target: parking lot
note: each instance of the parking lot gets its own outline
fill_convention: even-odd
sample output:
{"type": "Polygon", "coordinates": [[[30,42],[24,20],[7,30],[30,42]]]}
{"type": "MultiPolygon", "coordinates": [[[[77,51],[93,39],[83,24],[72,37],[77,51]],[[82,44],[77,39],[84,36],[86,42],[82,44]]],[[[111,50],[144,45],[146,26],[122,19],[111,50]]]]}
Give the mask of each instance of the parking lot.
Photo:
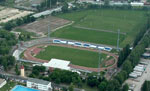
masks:
{"type": "Polygon", "coordinates": [[[133,78],[131,77],[128,79],[127,79],[125,83],[127,83],[129,86],[130,91],[141,91],[141,87],[145,80],[150,80],[150,60],[148,59],[141,59],[141,63],[147,63],[145,71],[143,72],[141,76],[133,78]]]}

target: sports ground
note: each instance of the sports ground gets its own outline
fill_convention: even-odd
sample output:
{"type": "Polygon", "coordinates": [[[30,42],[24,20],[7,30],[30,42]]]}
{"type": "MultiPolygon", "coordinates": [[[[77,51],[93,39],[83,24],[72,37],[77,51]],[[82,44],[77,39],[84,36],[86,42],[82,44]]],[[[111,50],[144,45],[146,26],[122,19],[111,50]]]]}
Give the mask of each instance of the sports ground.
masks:
{"type": "MultiPolygon", "coordinates": [[[[54,58],[61,59],[71,61],[72,65],[73,64],[89,67],[93,67],[96,68],[98,66],[99,54],[98,52],[94,52],[85,50],[81,50],[72,48],[61,47],[57,46],[49,46],[45,48],[44,51],[42,51],[35,57],[46,60],[51,60],[49,59],[54,58]],[[49,55],[46,55],[47,54],[49,55]]],[[[106,59],[107,54],[106,56],[106,54],[101,54],[101,57],[104,59],[106,59]]]]}
{"type": "Polygon", "coordinates": [[[85,48],[71,46],[67,45],[57,44],[46,44],[48,45],[42,44],[44,45],[37,45],[27,49],[24,53],[24,58],[28,60],[31,60],[39,62],[47,62],[52,58],[60,59],[70,61],[73,66],[75,65],[75,66],[95,68],[98,68],[99,61],[99,57],[101,58],[101,66],[105,67],[103,68],[111,66],[115,64],[117,60],[116,61],[117,57],[116,59],[117,56],[113,54],[106,52],[101,52],[101,55],[99,56],[99,52],[98,50],[85,48]]]}
{"type": "Polygon", "coordinates": [[[95,10],[87,10],[74,12],[62,14],[58,15],[57,17],[63,18],[72,21],[74,21],[74,24],[71,25],[60,29],[56,31],[51,34],[52,37],[64,38],[68,39],[84,41],[101,44],[116,46],[117,42],[117,38],[118,34],[117,33],[118,29],[120,29],[120,46],[122,47],[126,45],[127,44],[131,44],[133,41],[136,35],[139,31],[140,29],[146,22],[147,17],[145,15],[146,12],[144,11],[122,10],[104,9],[99,9],[95,10]]]}

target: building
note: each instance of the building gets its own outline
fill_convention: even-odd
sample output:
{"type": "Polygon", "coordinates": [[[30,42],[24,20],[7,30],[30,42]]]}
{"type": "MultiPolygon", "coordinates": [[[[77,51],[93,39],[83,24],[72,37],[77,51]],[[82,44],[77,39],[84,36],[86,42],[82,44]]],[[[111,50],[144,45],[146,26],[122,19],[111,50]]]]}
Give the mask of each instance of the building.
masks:
{"type": "Polygon", "coordinates": [[[85,69],[88,67],[83,67],[75,65],[72,65],[70,61],[63,60],[59,59],[56,59],[52,58],[48,63],[44,63],[41,65],[46,67],[46,68],[51,70],[52,72],[53,67],[55,70],[55,68],[63,70],[69,70],[67,71],[77,72],[79,75],[81,70],[82,73],[83,72],[91,73],[92,71],[87,70],[89,69],[85,69]]]}
{"type": "Polygon", "coordinates": [[[55,58],[51,59],[48,63],[43,63],[43,67],[44,66],[47,68],[56,68],[64,70],[70,70],[69,63],[70,65],[70,61],[63,60],[57,59],[53,59],[55,58]]]}
{"type": "Polygon", "coordinates": [[[1,88],[7,83],[5,79],[0,79],[0,88],[1,88]]]}
{"type": "Polygon", "coordinates": [[[142,54],[142,57],[145,58],[150,58],[150,53],[146,53],[142,54]]]}
{"type": "Polygon", "coordinates": [[[131,2],[131,4],[130,2],[131,6],[144,6],[144,3],[140,2],[131,2]]]}
{"type": "Polygon", "coordinates": [[[22,64],[21,69],[21,76],[24,77],[25,77],[24,66],[22,64]]]}
{"type": "Polygon", "coordinates": [[[46,81],[38,79],[32,78],[28,78],[26,85],[27,83],[27,87],[36,89],[44,91],[52,91],[51,82],[46,81]]]}

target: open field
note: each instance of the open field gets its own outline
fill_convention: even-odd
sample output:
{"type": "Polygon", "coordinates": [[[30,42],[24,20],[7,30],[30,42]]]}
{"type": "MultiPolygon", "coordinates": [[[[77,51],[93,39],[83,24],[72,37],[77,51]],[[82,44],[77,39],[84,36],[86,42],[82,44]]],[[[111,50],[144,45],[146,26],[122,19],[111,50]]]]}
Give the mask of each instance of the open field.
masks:
{"type": "Polygon", "coordinates": [[[46,34],[47,34],[48,30],[48,26],[50,25],[50,30],[53,30],[66,24],[70,23],[70,21],[63,19],[51,16],[46,17],[48,18],[38,20],[32,23],[30,23],[26,25],[19,27],[27,31],[35,33],[40,36],[42,36],[46,34]]]}
{"type": "MultiPolygon", "coordinates": [[[[38,58],[46,60],[51,60],[49,59],[54,58],[61,59],[71,61],[72,64],[78,65],[82,66],[89,67],[97,68],[98,66],[99,54],[98,52],[94,52],[85,50],[82,50],[70,48],[61,47],[57,46],[49,46],[47,47],[42,51],[38,54],[35,56],[38,58]]],[[[105,60],[107,55],[105,54],[101,54],[101,56],[103,59],[104,60],[105,60]]]]}
{"type": "Polygon", "coordinates": [[[71,25],[58,30],[51,35],[54,37],[65,38],[69,39],[86,41],[96,43],[111,45],[116,46],[117,38],[117,32],[119,28],[120,30],[120,44],[122,47],[129,43],[130,44],[132,43],[136,35],[139,31],[140,27],[142,27],[145,23],[147,18],[144,11],[119,10],[103,9],[95,10],[88,10],[75,12],[63,14],[57,16],[68,20],[75,21],[75,23],[71,25]]]}
{"type": "Polygon", "coordinates": [[[15,19],[22,17],[23,17],[32,13],[34,13],[30,11],[26,11],[17,9],[4,7],[0,6],[0,23],[4,23],[9,21],[15,19]]]}

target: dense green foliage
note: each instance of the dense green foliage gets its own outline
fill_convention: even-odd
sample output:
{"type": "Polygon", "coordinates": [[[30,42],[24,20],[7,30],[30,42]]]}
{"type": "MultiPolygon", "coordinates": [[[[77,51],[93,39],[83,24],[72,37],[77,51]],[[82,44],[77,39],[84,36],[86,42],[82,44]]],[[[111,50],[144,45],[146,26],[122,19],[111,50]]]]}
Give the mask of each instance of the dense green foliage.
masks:
{"type": "Polygon", "coordinates": [[[6,85],[4,85],[1,89],[0,87],[0,91],[9,91],[15,86],[20,84],[14,82],[8,81],[7,81],[6,85]]]}
{"type": "Polygon", "coordinates": [[[15,27],[18,26],[32,22],[36,20],[33,16],[29,15],[26,16],[22,18],[19,18],[14,20],[8,21],[8,22],[4,24],[4,29],[9,30],[10,30],[15,27]]]}
{"type": "Polygon", "coordinates": [[[127,84],[125,84],[122,89],[122,91],[128,91],[129,87],[127,84]]]}
{"type": "Polygon", "coordinates": [[[55,32],[52,33],[51,36],[56,37],[71,39],[76,40],[86,41],[90,42],[97,43],[112,45],[116,45],[117,43],[117,32],[119,28],[120,30],[120,44],[122,47],[133,42],[135,37],[138,33],[139,32],[141,27],[145,26],[146,21],[147,18],[146,13],[145,11],[133,10],[128,10],[110,9],[87,9],[89,10],[79,11],[74,11],[74,12],[58,14],[57,16],[68,20],[74,21],[75,23],[71,25],[60,29],[55,32]],[[88,29],[84,29],[79,27],[90,28],[88,29]],[[93,30],[96,29],[98,30],[93,30]]]}
{"type": "Polygon", "coordinates": [[[150,81],[145,81],[143,85],[142,86],[141,91],[150,91],[150,81]]]}
{"type": "MultiPolygon", "coordinates": [[[[99,54],[98,52],[94,52],[85,50],[81,50],[72,48],[68,48],[56,46],[48,46],[48,47],[43,50],[45,51],[42,51],[38,54],[35,56],[38,58],[46,60],[50,60],[51,58],[55,58],[64,60],[68,60],[69,61],[73,64],[82,66],[91,67],[95,67],[95,69],[98,65],[97,66],[98,62],[99,54]]],[[[106,54],[101,54],[101,59],[102,57],[104,61],[106,58],[106,54]]]]}
{"type": "MultiPolygon", "coordinates": [[[[137,34],[133,44],[133,47],[135,47],[144,35],[146,31],[146,30],[150,28],[150,18],[148,18],[147,20],[147,24],[146,22],[145,26],[141,27],[140,32],[137,34]]],[[[150,17],[150,14],[149,13],[145,14],[149,17],[150,17]]]]}
{"type": "Polygon", "coordinates": [[[50,80],[54,81],[56,83],[65,83],[69,84],[72,83],[76,84],[81,83],[81,80],[79,74],[75,72],[72,72],[64,70],[55,69],[49,76],[50,80]]]}
{"type": "Polygon", "coordinates": [[[9,67],[10,67],[14,65],[15,63],[15,58],[14,57],[9,55],[9,53],[13,45],[14,46],[15,45],[17,41],[16,40],[15,35],[12,35],[14,34],[7,32],[9,31],[1,30],[0,31],[0,65],[2,65],[6,71],[9,67]]]}
{"type": "Polygon", "coordinates": [[[91,73],[92,74],[89,74],[86,80],[88,86],[93,87],[105,88],[104,87],[105,85],[106,87],[107,81],[104,76],[99,76],[95,74],[91,73]],[[100,87],[102,86],[103,84],[103,87],[100,87]],[[102,84],[100,83],[103,82],[102,84]]]}
{"type": "Polygon", "coordinates": [[[15,69],[16,75],[20,75],[20,72],[17,64],[16,63],[15,69]]]}
{"type": "MultiPolygon", "coordinates": [[[[128,75],[139,62],[140,60],[141,55],[144,53],[146,46],[147,48],[150,44],[150,31],[148,30],[146,34],[140,39],[138,45],[136,46],[135,47],[131,52],[129,56],[127,58],[123,64],[122,69],[114,78],[115,79],[119,82],[120,86],[118,84],[118,88],[120,88],[122,84],[128,77],[128,75]]],[[[110,84],[110,83],[108,84],[112,85],[112,87],[108,85],[107,88],[109,89],[115,89],[113,90],[110,91],[116,91],[116,89],[113,88],[117,85],[113,84],[110,84]]]]}
{"type": "Polygon", "coordinates": [[[40,76],[40,72],[45,72],[46,69],[45,66],[34,66],[32,70],[32,73],[28,76],[33,77],[35,78],[40,76]]]}
{"type": "Polygon", "coordinates": [[[129,55],[131,50],[130,49],[130,45],[129,44],[127,45],[123,48],[124,49],[120,51],[118,60],[117,65],[119,68],[128,56],[129,55]]]}

